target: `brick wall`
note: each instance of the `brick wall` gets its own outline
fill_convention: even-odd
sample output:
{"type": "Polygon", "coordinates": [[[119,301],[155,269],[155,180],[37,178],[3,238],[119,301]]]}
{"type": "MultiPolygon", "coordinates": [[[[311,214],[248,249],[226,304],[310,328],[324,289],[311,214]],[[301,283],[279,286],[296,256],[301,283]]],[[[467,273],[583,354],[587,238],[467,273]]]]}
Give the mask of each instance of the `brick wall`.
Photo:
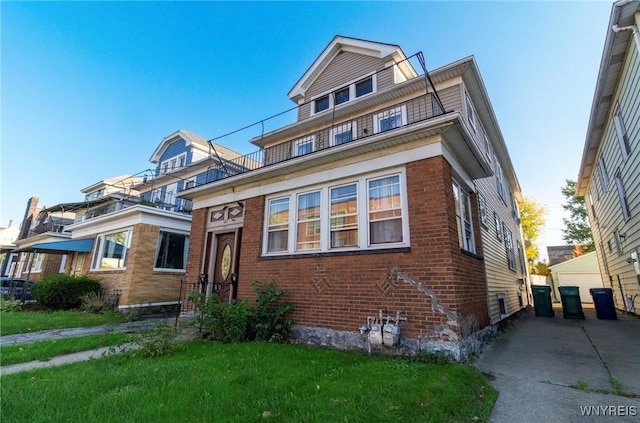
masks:
{"type": "MultiPolygon", "coordinates": [[[[484,288],[484,267],[481,258],[461,254],[458,243],[452,190],[451,167],[441,156],[408,164],[406,169],[411,245],[409,250],[352,254],[278,258],[260,258],[261,253],[264,212],[264,197],[253,198],[246,201],[239,275],[239,298],[256,298],[250,284],[253,279],[266,283],[271,282],[289,291],[289,299],[294,305],[292,317],[298,325],[350,331],[355,331],[366,322],[367,316],[375,316],[381,308],[393,315],[398,310],[405,310],[408,321],[403,329],[403,334],[410,337],[431,337],[437,328],[447,324],[448,316],[440,310],[456,311],[461,319],[467,319],[470,313],[478,325],[487,323],[486,296],[484,288]]],[[[452,331],[459,333],[459,329],[453,326],[452,331]]]]}
{"type": "Polygon", "coordinates": [[[194,283],[198,282],[198,277],[201,272],[206,238],[206,229],[207,209],[197,209],[193,211],[192,218],[190,241],[188,256],[187,271],[185,276],[185,280],[194,283]]]}

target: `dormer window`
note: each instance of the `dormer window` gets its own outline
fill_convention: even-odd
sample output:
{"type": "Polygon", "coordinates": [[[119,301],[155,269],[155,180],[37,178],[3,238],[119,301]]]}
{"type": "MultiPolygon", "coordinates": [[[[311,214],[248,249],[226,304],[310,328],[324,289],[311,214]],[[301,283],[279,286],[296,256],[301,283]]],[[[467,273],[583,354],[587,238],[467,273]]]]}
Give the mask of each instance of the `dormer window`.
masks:
{"type": "Polygon", "coordinates": [[[315,113],[319,113],[320,112],[328,109],[329,107],[329,95],[324,95],[314,101],[315,107],[315,113]]]}
{"type": "Polygon", "coordinates": [[[353,81],[342,87],[332,92],[323,94],[312,100],[312,108],[311,115],[316,114],[348,102],[376,91],[376,76],[375,74],[362,79],[353,81]]]}
{"type": "Polygon", "coordinates": [[[356,97],[360,97],[362,96],[373,92],[373,76],[372,76],[355,84],[356,97]]]}
{"type": "Polygon", "coordinates": [[[335,92],[335,104],[338,105],[346,102],[349,101],[350,97],[350,92],[349,87],[347,87],[342,89],[335,92]]]}

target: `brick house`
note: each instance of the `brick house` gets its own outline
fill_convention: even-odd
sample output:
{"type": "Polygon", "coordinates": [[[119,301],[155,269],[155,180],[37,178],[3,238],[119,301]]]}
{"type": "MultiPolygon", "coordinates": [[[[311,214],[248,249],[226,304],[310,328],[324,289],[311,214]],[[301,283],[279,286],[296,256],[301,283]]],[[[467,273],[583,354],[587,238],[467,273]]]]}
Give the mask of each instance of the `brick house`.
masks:
{"type": "Polygon", "coordinates": [[[517,206],[521,193],[502,135],[474,59],[469,57],[427,73],[421,53],[407,58],[400,46],[336,36],[288,93],[297,106],[296,122],[250,139],[261,151],[245,156],[259,165],[180,192],[179,196],[193,201],[194,208],[186,280],[205,279],[211,290],[226,298],[255,298],[250,281],[270,282],[288,290],[296,325],[294,335],[305,341],[344,348],[369,348],[372,332],[361,334],[358,330],[380,314],[407,318],[400,323],[400,343],[394,347],[378,346],[390,352],[442,351],[460,360],[476,348],[481,337],[494,329],[492,325],[527,306],[525,287],[526,271],[517,206]]]}

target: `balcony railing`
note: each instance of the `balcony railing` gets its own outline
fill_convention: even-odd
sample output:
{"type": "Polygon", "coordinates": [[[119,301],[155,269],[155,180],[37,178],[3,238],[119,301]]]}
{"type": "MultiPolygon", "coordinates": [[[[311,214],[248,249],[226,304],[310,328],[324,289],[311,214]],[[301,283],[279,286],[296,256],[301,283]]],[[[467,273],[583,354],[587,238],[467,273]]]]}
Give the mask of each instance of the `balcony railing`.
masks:
{"type": "Polygon", "coordinates": [[[383,132],[390,131],[417,123],[444,114],[438,98],[430,92],[415,98],[359,116],[351,120],[334,123],[330,126],[278,144],[214,166],[209,170],[218,176],[196,186],[198,186],[249,172],[287,161],[294,158],[313,154],[383,132]]]}

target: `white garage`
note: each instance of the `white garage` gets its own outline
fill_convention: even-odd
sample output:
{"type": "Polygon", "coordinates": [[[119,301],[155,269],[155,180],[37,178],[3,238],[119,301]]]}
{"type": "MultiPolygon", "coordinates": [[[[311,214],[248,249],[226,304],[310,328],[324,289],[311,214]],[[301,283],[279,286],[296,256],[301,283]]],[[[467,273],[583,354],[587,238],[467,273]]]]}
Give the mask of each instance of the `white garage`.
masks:
{"type": "Polygon", "coordinates": [[[558,290],[558,286],[575,286],[579,287],[580,297],[582,303],[594,303],[589,290],[592,288],[602,288],[603,285],[595,251],[570,260],[555,265],[550,267],[552,273],[553,285],[556,296],[560,300],[560,294],[558,290]]]}

